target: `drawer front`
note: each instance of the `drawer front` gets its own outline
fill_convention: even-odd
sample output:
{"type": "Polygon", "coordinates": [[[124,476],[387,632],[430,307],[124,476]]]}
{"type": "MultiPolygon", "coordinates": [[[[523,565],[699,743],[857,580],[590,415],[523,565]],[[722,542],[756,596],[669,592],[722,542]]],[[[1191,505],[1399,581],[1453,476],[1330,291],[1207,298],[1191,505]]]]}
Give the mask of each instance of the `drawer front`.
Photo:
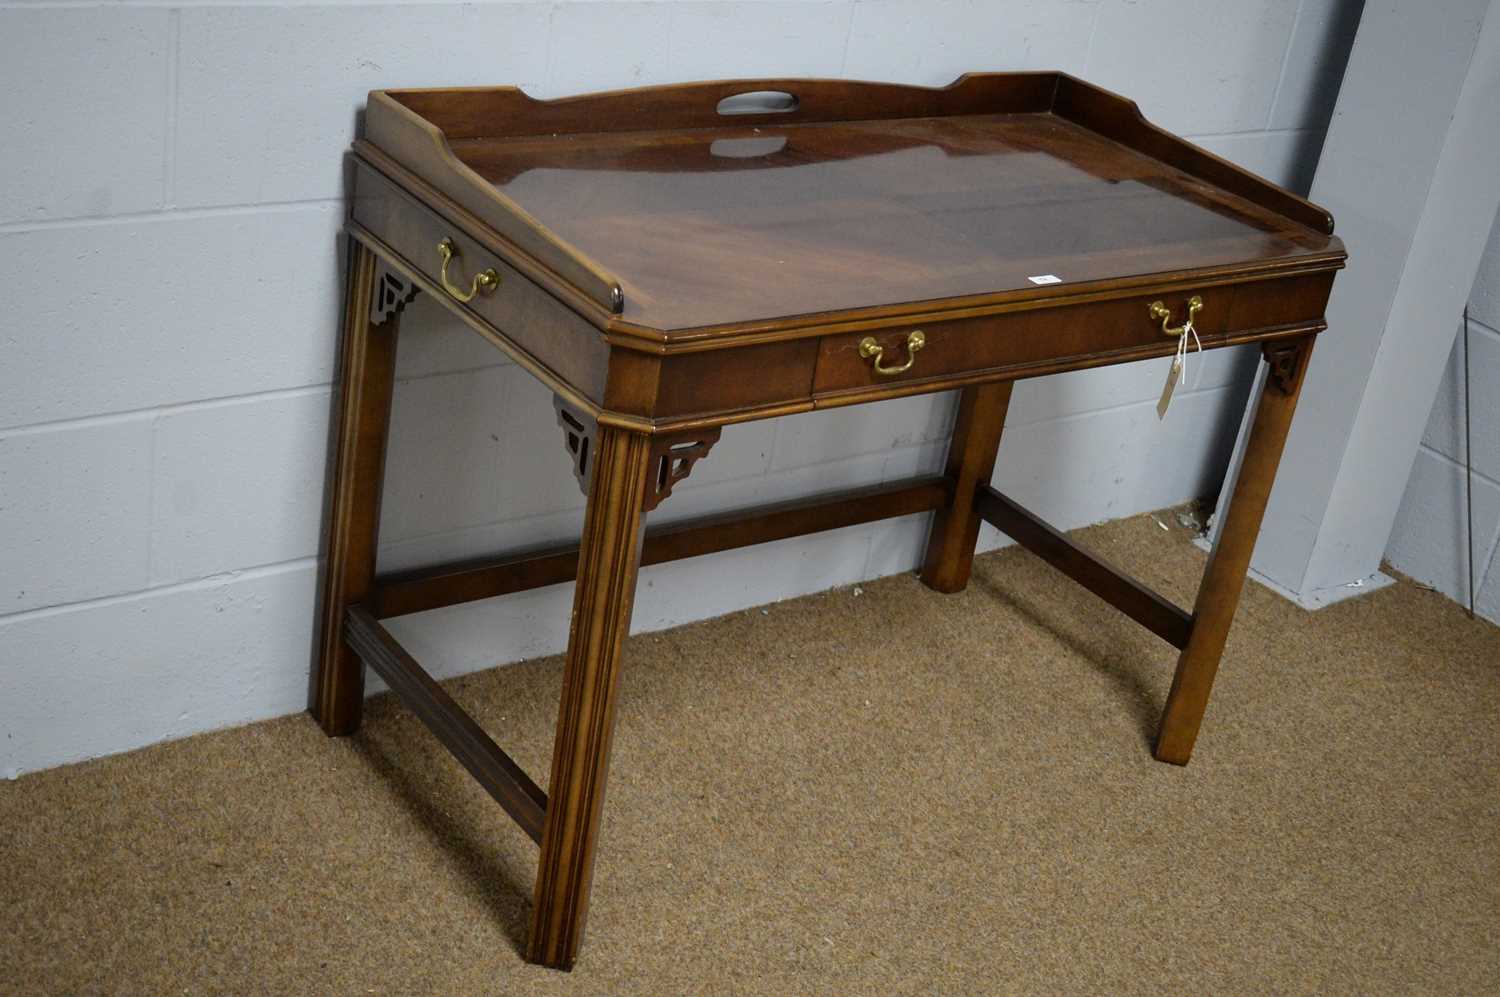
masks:
{"type": "Polygon", "coordinates": [[[1163,333],[1161,315],[1153,316],[1151,306],[1159,300],[1169,310],[1168,325],[1179,327],[1187,316],[1189,299],[1197,295],[1203,303],[1193,322],[1205,349],[1259,330],[1320,321],[1331,281],[1331,273],[1233,286],[1221,286],[973,318],[832,335],[821,340],[814,382],[814,394],[864,390],[1006,368],[1032,368],[1035,373],[1067,365],[1067,359],[1106,356],[1117,362],[1169,354],[1175,347],[1177,337],[1163,333]],[[922,342],[914,353],[908,348],[915,339],[922,342]]]}
{"type": "Polygon", "coordinates": [[[447,282],[454,290],[437,292],[452,306],[460,307],[484,321],[504,339],[520,347],[585,396],[597,402],[603,399],[609,351],[598,329],[480,243],[367,165],[357,162],[352,213],[353,219],[396,251],[404,261],[439,288],[444,287],[442,242],[447,241],[453,250],[447,266],[447,282]],[[475,278],[490,270],[498,280],[491,290],[475,286],[475,278]],[[457,298],[475,292],[467,303],[457,298]]]}
{"type": "Polygon", "coordinates": [[[1243,284],[1236,287],[1230,315],[1230,329],[1249,332],[1289,325],[1322,321],[1334,278],[1332,272],[1312,275],[1243,284]]]}

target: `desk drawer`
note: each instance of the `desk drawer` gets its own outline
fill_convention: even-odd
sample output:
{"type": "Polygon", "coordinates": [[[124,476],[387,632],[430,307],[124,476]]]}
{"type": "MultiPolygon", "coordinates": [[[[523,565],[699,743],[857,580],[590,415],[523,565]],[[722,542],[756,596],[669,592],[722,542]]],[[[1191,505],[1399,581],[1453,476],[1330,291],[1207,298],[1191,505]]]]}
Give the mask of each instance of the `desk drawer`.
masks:
{"type": "Polygon", "coordinates": [[[602,401],[609,352],[598,329],[486,247],[369,166],[357,164],[352,218],[396,251],[403,260],[439,288],[444,288],[443,255],[438,246],[446,240],[452,250],[446,277],[451,290],[435,292],[451,307],[458,307],[478,317],[508,341],[521,348],[588,397],[602,401]],[[498,281],[489,289],[475,284],[476,276],[491,272],[498,281]],[[473,297],[465,303],[458,298],[473,291],[473,297]]]}
{"type": "Polygon", "coordinates": [[[1032,365],[1079,356],[1118,354],[1119,361],[1170,353],[1177,339],[1163,333],[1161,317],[1152,318],[1151,305],[1159,299],[1170,311],[1169,325],[1179,326],[1186,318],[1189,299],[1196,294],[1203,302],[1193,321],[1205,348],[1235,334],[1321,320],[1332,275],[1321,274],[1234,286],[1223,286],[971,318],[827,336],[821,340],[814,382],[815,394],[855,390],[951,377],[993,369],[1032,365]],[[907,348],[914,338],[923,341],[914,355],[907,348]],[[876,373],[876,361],[891,373],[876,373]]]}

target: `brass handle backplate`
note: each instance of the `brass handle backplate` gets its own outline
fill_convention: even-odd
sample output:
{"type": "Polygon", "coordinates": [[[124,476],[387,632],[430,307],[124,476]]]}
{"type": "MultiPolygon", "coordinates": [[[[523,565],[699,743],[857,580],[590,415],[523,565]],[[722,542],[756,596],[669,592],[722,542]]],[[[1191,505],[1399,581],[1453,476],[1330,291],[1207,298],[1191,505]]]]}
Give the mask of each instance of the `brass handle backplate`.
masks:
{"type": "Polygon", "coordinates": [[[911,369],[914,365],[916,353],[925,346],[925,334],[919,330],[914,330],[906,337],[907,361],[899,366],[889,367],[880,365],[885,349],[872,337],[865,337],[859,344],[860,357],[873,360],[873,368],[878,376],[891,376],[903,373],[911,369]]]}
{"type": "Polygon", "coordinates": [[[470,302],[480,293],[488,294],[493,292],[500,283],[500,277],[494,268],[488,268],[475,275],[467,292],[451,283],[448,274],[448,268],[451,261],[457,256],[458,252],[451,239],[443,238],[437,246],[442,262],[440,277],[443,287],[452,297],[461,302],[470,302]]]}
{"type": "Polygon", "coordinates": [[[1204,306],[1203,298],[1194,294],[1188,301],[1188,312],[1186,321],[1180,326],[1170,326],[1171,310],[1160,300],[1154,301],[1147,307],[1151,319],[1160,321],[1163,334],[1172,338],[1178,338],[1186,334],[1195,332],[1194,324],[1195,316],[1204,306]]]}

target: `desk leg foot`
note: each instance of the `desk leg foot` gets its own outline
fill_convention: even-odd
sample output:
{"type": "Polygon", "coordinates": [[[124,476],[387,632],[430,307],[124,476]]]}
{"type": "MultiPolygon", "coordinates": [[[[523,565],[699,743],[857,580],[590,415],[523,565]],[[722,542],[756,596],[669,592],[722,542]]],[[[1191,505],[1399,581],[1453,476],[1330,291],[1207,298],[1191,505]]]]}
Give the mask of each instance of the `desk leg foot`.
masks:
{"type": "Polygon", "coordinates": [[[383,270],[372,251],[351,239],[336,419],[335,454],[329,486],[330,500],[319,612],[320,633],[311,692],[311,712],[329,736],[348,735],[359,726],[364,696],[364,666],[342,637],[347,606],[367,599],[374,579],[381,485],[392,397],[399,307],[391,308],[383,270]]]}
{"type": "Polygon", "coordinates": [[[930,530],[920,578],[929,587],[942,593],[955,593],[965,588],[969,580],[980,523],[974,502],[976,487],[990,482],[1014,382],[999,382],[968,387],[961,390],[959,407],[949,448],[945,473],[955,487],[949,505],[936,511],[930,530]]]}
{"type": "Polygon", "coordinates": [[[601,425],[593,441],[587,507],[579,558],[571,624],[527,955],[528,961],[559,969],[571,968],[584,928],[613,729],[622,644],[628,632],[643,536],[643,509],[651,444],[649,436],[601,425]]]}
{"type": "Polygon", "coordinates": [[[1239,470],[1233,484],[1227,516],[1211,553],[1196,600],[1189,640],[1180,655],[1163,715],[1155,751],[1157,760],[1179,765],[1188,764],[1246,576],[1264,512],[1294,411],[1314,339],[1310,337],[1302,340],[1268,342],[1263,349],[1269,368],[1239,470]]]}

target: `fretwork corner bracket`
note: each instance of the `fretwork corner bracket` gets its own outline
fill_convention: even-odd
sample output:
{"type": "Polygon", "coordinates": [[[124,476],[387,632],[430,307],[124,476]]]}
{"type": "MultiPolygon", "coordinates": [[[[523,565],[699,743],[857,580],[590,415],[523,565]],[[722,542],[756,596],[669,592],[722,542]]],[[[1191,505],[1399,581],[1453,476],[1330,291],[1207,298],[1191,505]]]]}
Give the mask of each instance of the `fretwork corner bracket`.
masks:
{"type": "MultiPolygon", "coordinates": [[[[697,461],[702,460],[719,440],[722,430],[718,428],[679,433],[665,434],[653,437],[648,460],[648,474],[644,484],[643,511],[653,510],[670,495],[675,485],[688,477],[697,461]]],[[[589,493],[597,424],[593,418],[571,405],[560,396],[554,394],[554,406],[559,426],[563,429],[566,448],[572,461],[575,478],[586,497],[589,493]]]]}
{"type": "Polygon", "coordinates": [[[719,439],[722,431],[719,427],[680,434],[673,434],[655,437],[650,451],[649,476],[645,487],[644,510],[649,511],[655,508],[670,495],[674,486],[688,477],[695,463],[706,456],[719,439]]]}
{"type": "Polygon", "coordinates": [[[1268,375],[1270,382],[1281,395],[1291,395],[1296,388],[1300,366],[1305,355],[1304,345],[1301,340],[1278,340],[1262,343],[1263,356],[1268,366],[1268,375]]]}
{"type": "Polygon", "coordinates": [[[391,318],[400,314],[407,304],[414,299],[419,289],[413,282],[391,268],[383,261],[378,261],[374,280],[369,320],[372,325],[382,325],[391,318]]]}
{"type": "Polygon", "coordinates": [[[595,421],[589,416],[570,405],[560,395],[554,395],[553,400],[559,426],[564,430],[566,447],[572,460],[573,472],[584,495],[588,496],[592,464],[593,443],[597,427],[595,421]]]}

